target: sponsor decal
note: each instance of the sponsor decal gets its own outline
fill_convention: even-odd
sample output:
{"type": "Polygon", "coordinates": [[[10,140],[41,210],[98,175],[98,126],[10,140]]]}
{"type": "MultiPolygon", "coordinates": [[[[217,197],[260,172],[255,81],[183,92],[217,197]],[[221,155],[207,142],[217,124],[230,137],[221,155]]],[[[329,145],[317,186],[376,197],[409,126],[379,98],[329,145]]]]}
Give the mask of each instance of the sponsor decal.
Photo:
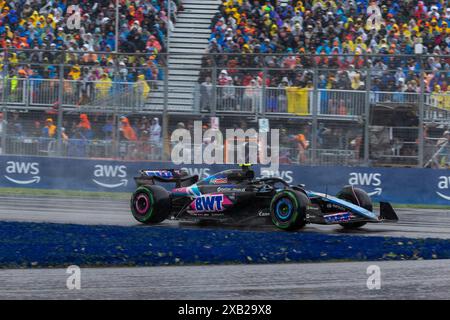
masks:
{"type": "Polygon", "coordinates": [[[342,211],[346,210],[346,208],[340,205],[333,203],[327,203],[326,206],[326,208],[334,211],[342,211]]]}
{"type": "Polygon", "coordinates": [[[324,218],[327,224],[328,223],[334,223],[347,222],[351,220],[352,216],[350,212],[340,212],[342,213],[338,213],[329,215],[325,215],[324,218]]]}
{"type": "Polygon", "coordinates": [[[177,196],[192,196],[196,197],[197,196],[201,196],[201,193],[197,185],[193,185],[189,187],[176,188],[172,190],[172,193],[177,196]]]}
{"type": "Polygon", "coordinates": [[[366,190],[369,196],[381,196],[383,190],[381,186],[382,184],[382,177],[381,173],[359,173],[354,172],[350,173],[349,184],[355,186],[363,187],[365,190],[368,187],[372,187],[373,189],[369,191],[366,190]]]}
{"type": "Polygon", "coordinates": [[[191,176],[198,175],[199,177],[199,179],[204,179],[210,176],[210,168],[198,168],[184,167],[180,170],[187,172],[191,176]]]}
{"type": "MultiPolygon", "coordinates": [[[[450,187],[450,177],[444,176],[440,176],[439,179],[438,186],[439,190],[444,191],[448,190],[450,187]]],[[[450,201],[450,196],[446,195],[445,194],[438,191],[436,191],[436,194],[440,197],[448,201],[450,201]]]]}
{"type": "Polygon", "coordinates": [[[153,171],[147,170],[143,172],[146,176],[152,177],[156,176],[157,177],[168,178],[172,178],[173,177],[173,173],[170,171],[165,170],[157,171],[153,171]]]}
{"type": "Polygon", "coordinates": [[[210,182],[212,184],[224,184],[228,183],[228,179],[226,178],[214,178],[216,179],[211,179],[210,182]]]}
{"type": "Polygon", "coordinates": [[[288,183],[293,183],[293,171],[288,171],[290,170],[285,171],[275,170],[265,169],[261,168],[261,177],[264,178],[280,178],[284,180],[288,183]]]}
{"type": "Polygon", "coordinates": [[[39,163],[35,162],[27,162],[7,161],[5,170],[6,174],[3,176],[9,181],[16,184],[23,185],[38,184],[41,180],[39,167],[39,163]]]}
{"type": "Polygon", "coordinates": [[[103,183],[94,179],[93,178],[93,182],[102,187],[107,188],[113,189],[116,188],[124,186],[127,186],[128,182],[128,180],[126,179],[122,179],[120,183],[113,184],[103,183]]]}
{"type": "Polygon", "coordinates": [[[228,179],[226,176],[220,175],[214,175],[205,179],[205,182],[215,185],[220,184],[226,184],[228,183],[228,179]]]}
{"type": "Polygon", "coordinates": [[[245,192],[246,190],[247,189],[243,188],[227,187],[218,187],[217,190],[217,192],[245,192]]]}
{"type": "Polygon", "coordinates": [[[260,217],[266,217],[270,216],[270,211],[268,211],[260,210],[257,215],[260,217]]]}
{"type": "Polygon", "coordinates": [[[126,170],[126,166],[122,165],[94,165],[94,177],[92,181],[99,186],[110,189],[118,188],[127,186],[128,182],[126,170]],[[107,181],[102,181],[99,179],[107,179],[107,181]],[[119,182],[115,179],[120,179],[119,182]],[[110,181],[112,180],[116,180],[115,182],[110,181]]]}
{"type": "Polygon", "coordinates": [[[192,212],[221,212],[225,210],[224,206],[232,204],[230,200],[222,194],[211,194],[207,195],[203,195],[198,197],[191,203],[190,208],[192,212]]]}

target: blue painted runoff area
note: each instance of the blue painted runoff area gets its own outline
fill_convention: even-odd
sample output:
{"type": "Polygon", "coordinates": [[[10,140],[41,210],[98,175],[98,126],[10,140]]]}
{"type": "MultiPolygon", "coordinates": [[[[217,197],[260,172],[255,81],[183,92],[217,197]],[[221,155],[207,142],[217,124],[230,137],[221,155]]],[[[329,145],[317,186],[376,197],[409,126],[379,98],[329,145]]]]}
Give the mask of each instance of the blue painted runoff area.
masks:
{"type": "Polygon", "coordinates": [[[393,238],[389,237],[373,237],[342,235],[328,235],[302,232],[290,233],[278,231],[269,232],[242,231],[207,229],[178,229],[163,227],[149,227],[89,226],[35,223],[0,222],[0,233],[2,237],[0,241],[0,268],[57,267],[66,267],[70,265],[87,266],[145,266],[209,264],[314,262],[329,261],[368,261],[389,260],[450,259],[450,240],[393,238]]]}

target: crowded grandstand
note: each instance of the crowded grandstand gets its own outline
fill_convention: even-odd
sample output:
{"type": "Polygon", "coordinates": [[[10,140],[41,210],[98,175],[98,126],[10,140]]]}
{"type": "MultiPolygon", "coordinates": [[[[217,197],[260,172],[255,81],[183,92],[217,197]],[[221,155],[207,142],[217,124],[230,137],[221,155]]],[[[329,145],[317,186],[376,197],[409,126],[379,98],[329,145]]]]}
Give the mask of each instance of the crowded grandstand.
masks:
{"type": "Polygon", "coordinates": [[[168,75],[172,71],[169,58],[183,53],[172,52],[168,36],[177,30],[177,22],[188,10],[182,0],[104,1],[56,1],[18,0],[0,1],[1,91],[3,109],[1,126],[3,152],[17,154],[61,155],[80,157],[119,157],[131,159],[163,159],[163,131],[181,127],[190,128],[195,119],[209,120],[209,116],[220,116],[221,126],[243,127],[242,116],[246,119],[245,127],[257,126],[256,118],[269,117],[272,125],[285,133],[286,163],[311,163],[312,151],[321,153],[314,162],[355,164],[380,159],[380,164],[415,166],[433,157],[432,166],[446,166],[446,152],[438,147],[446,144],[448,111],[450,111],[449,84],[450,7],[446,1],[365,1],[227,0],[219,1],[215,15],[208,17],[208,37],[192,87],[186,90],[193,96],[190,108],[177,110],[177,105],[169,105],[169,128],[162,128],[162,107],[153,104],[165,90],[168,97],[179,88],[168,75]],[[364,154],[365,139],[374,146],[370,156],[364,154]],[[369,103],[371,121],[367,123],[367,108],[369,103]],[[55,150],[60,142],[64,147],[64,152],[55,150]],[[123,146],[112,146],[114,141],[123,141],[123,146]],[[420,156],[420,143],[427,146],[420,156]],[[421,131],[425,140],[420,142],[421,131]]]}

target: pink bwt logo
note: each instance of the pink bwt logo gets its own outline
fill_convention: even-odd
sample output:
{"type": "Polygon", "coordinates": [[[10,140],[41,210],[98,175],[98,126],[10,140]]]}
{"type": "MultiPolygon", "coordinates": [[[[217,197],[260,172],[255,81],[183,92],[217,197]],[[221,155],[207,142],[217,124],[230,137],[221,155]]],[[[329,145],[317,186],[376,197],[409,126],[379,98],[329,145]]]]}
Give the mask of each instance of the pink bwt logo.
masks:
{"type": "Polygon", "coordinates": [[[225,210],[224,206],[232,204],[230,200],[222,194],[217,194],[213,195],[207,195],[201,196],[197,198],[192,202],[190,206],[193,211],[198,212],[220,212],[225,210]]]}

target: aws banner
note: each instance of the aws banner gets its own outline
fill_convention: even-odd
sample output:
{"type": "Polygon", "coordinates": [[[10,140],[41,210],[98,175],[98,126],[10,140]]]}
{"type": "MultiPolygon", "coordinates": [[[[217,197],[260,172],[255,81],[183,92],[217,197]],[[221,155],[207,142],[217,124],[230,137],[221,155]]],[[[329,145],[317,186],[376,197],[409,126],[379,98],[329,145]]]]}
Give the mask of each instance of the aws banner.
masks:
{"type": "MultiPolygon", "coordinates": [[[[94,191],[132,192],[135,186],[133,177],[137,176],[141,169],[152,169],[183,168],[191,174],[196,174],[203,178],[223,170],[234,167],[227,165],[204,166],[198,165],[173,166],[169,163],[153,162],[133,162],[31,157],[0,156],[0,188],[22,187],[31,188],[94,191]]],[[[368,192],[375,201],[389,201],[394,203],[415,204],[431,204],[450,205],[450,174],[447,170],[417,169],[370,168],[356,167],[321,167],[281,166],[279,171],[273,171],[256,165],[254,169],[257,177],[280,177],[292,184],[305,184],[307,189],[334,195],[345,185],[353,185],[361,188],[368,192]]]]}

